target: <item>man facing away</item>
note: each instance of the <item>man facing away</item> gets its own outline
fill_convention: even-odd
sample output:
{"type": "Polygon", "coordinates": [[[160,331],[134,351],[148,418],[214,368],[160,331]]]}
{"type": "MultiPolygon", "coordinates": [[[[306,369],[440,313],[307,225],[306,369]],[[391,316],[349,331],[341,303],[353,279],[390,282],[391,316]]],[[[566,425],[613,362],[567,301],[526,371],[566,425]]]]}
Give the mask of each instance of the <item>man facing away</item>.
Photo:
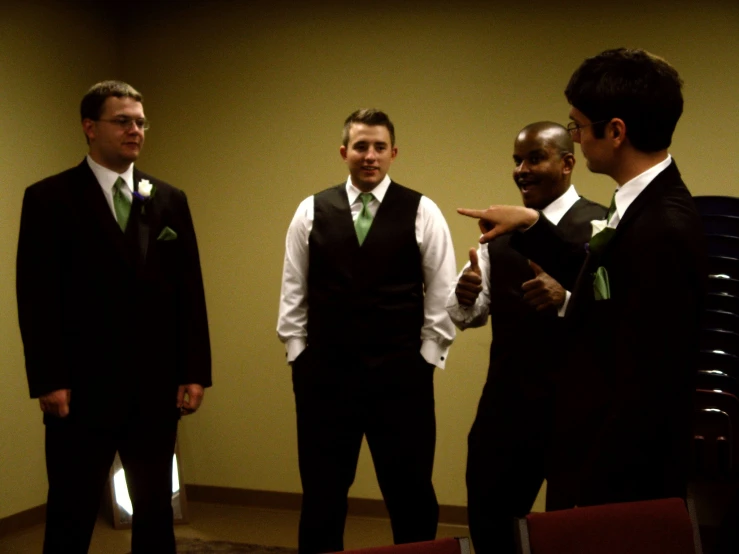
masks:
{"type": "Polygon", "coordinates": [[[133,506],[132,553],[175,553],[171,500],[172,464],[179,416],[197,411],[203,397],[203,388],[211,385],[210,349],[204,293],[194,228],[184,192],[135,168],[148,126],[140,93],[124,82],[106,81],[93,85],[81,102],[81,123],[90,151],[80,165],[28,187],[24,197],[17,257],[17,302],[31,396],[39,399],[46,427],[46,462],[49,485],[44,553],[74,554],[87,552],[98,511],[99,503],[116,451],[120,454],[133,506]]]}
{"type": "Polygon", "coordinates": [[[291,364],[297,416],[299,463],[303,494],[299,534],[299,553],[309,554],[342,550],[348,491],[354,479],[362,438],[366,437],[397,544],[435,539],[438,520],[438,505],[432,483],[435,436],[433,375],[435,366],[443,368],[455,332],[444,306],[455,275],[455,261],[449,229],[439,209],[429,198],[393,182],[386,173],[397,154],[394,127],[385,112],[368,109],[355,111],[346,119],[340,153],[350,170],[347,181],[305,199],[298,208],[287,233],[278,330],[291,364]]]}
{"type": "Polygon", "coordinates": [[[591,171],[606,174],[616,181],[617,189],[606,221],[598,225],[587,249],[566,243],[541,213],[526,207],[492,206],[486,210],[459,210],[463,214],[479,218],[485,241],[501,233],[513,231],[512,246],[573,292],[565,314],[568,326],[567,359],[557,383],[555,433],[549,483],[569,496],[570,506],[686,496],[690,453],[693,381],[698,344],[698,331],[706,274],[706,256],[702,226],[692,198],[667,150],[683,107],[682,82],[676,70],[664,60],[645,51],[620,48],[586,59],[572,76],[565,92],[571,105],[569,130],[580,147],[591,171]]]}
{"type": "MultiPolygon", "coordinates": [[[[449,297],[447,308],[454,323],[461,329],[483,326],[490,315],[493,335],[488,376],[468,440],[467,481],[469,527],[475,550],[478,554],[515,552],[513,525],[514,517],[523,517],[529,512],[546,475],[554,405],[553,378],[560,368],[564,337],[562,314],[570,293],[533,263],[510,247],[510,235],[502,235],[470,253],[470,260],[459,277],[456,289],[449,297]]],[[[524,127],[515,138],[513,153],[513,178],[521,194],[524,206],[540,211],[570,243],[583,245],[591,237],[591,221],[605,218],[605,208],[578,195],[570,181],[575,162],[573,142],[565,127],[551,122],[537,122],[524,127]]],[[[550,486],[547,491],[547,509],[557,507],[556,491],[550,486]]]]}

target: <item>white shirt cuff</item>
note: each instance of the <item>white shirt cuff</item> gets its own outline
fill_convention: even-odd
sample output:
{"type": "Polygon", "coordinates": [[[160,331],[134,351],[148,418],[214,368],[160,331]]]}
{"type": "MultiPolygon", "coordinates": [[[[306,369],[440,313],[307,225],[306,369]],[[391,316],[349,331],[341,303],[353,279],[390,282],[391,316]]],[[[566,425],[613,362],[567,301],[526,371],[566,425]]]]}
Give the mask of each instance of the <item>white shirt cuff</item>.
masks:
{"type": "Polygon", "coordinates": [[[285,345],[286,349],[287,363],[290,364],[299,356],[306,347],[306,339],[303,337],[296,337],[288,340],[285,345]]]}
{"type": "Polygon", "coordinates": [[[428,339],[423,340],[420,352],[424,359],[430,364],[441,369],[444,369],[446,361],[448,355],[449,347],[443,347],[433,340],[428,339]]]}
{"type": "Polygon", "coordinates": [[[557,312],[559,317],[564,317],[566,310],[568,304],[570,299],[571,295],[570,291],[565,290],[565,299],[563,303],[560,307],[557,312]]]}

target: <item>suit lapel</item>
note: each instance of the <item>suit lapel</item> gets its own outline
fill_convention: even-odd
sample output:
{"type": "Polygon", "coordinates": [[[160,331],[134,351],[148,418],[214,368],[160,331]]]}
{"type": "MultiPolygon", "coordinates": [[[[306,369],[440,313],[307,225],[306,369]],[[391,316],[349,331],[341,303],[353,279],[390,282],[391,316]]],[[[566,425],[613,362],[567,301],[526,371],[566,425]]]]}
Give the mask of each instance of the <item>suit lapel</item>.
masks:
{"type": "MultiPolygon", "coordinates": [[[[157,227],[152,225],[152,213],[154,210],[154,196],[144,202],[134,195],[132,207],[132,216],[135,211],[136,218],[133,223],[136,234],[137,247],[139,264],[143,267],[146,261],[151,239],[151,234],[150,230],[157,227]]],[[[134,165],[133,177],[134,181],[134,190],[138,193],[138,184],[144,176],[134,165]]],[[[131,226],[131,221],[128,225],[131,226]]]]}
{"type": "Polygon", "coordinates": [[[611,252],[621,243],[629,228],[645,210],[649,210],[651,206],[665,194],[665,189],[680,179],[680,175],[674,160],[667,168],[656,176],[649,184],[634,200],[625,212],[609,242],[605,245],[599,255],[595,255],[589,252],[584,263],[575,287],[577,294],[573,293],[573,297],[567,311],[579,312],[586,301],[584,296],[588,297],[587,303],[592,301],[592,275],[598,266],[605,265],[607,270],[608,260],[611,252]],[[578,297],[576,302],[574,296],[578,297]]]}
{"type": "Polygon", "coordinates": [[[679,172],[673,160],[668,167],[656,176],[644,190],[637,197],[629,207],[618,225],[617,229],[626,228],[638,217],[638,215],[656,199],[661,198],[665,193],[665,187],[679,180],[680,176],[679,172]]]}
{"type": "Polygon", "coordinates": [[[603,249],[600,258],[602,258],[618,244],[621,240],[626,231],[640,215],[644,210],[648,210],[651,205],[665,195],[665,187],[681,178],[674,160],[668,167],[657,175],[648,185],[634,200],[629,206],[619,223],[613,236],[603,249]]]}

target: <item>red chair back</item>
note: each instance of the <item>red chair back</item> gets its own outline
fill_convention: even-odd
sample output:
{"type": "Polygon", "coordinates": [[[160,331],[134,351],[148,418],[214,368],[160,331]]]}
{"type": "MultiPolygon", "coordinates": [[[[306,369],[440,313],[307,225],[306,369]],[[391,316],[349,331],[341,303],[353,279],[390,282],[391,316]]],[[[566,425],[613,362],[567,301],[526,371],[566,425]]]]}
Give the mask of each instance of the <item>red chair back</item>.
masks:
{"type": "Polygon", "coordinates": [[[694,526],[684,501],[677,498],[665,499],[594,506],[542,513],[530,513],[525,519],[528,537],[521,536],[521,551],[533,554],[654,554],[660,553],[679,554],[700,554],[700,541],[696,539],[694,526]]]}

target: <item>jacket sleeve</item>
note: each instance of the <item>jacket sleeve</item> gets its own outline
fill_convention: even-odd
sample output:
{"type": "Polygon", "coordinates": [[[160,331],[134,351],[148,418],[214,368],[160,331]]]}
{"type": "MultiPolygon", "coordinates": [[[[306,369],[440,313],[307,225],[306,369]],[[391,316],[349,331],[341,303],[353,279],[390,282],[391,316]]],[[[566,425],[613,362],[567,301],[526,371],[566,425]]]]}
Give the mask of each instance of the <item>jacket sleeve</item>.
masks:
{"type": "Polygon", "coordinates": [[[64,345],[62,329],[62,298],[60,293],[62,276],[62,256],[60,239],[57,230],[59,208],[51,197],[35,186],[27,189],[24,195],[16,263],[16,288],[19,323],[23,342],[30,396],[34,398],[59,389],[71,388],[70,369],[64,353],[64,345]]]}
{"type": "Polygon", "coordinates": [[[179,384],[196,383],[206,387],[212,386],[211,363],[211,353],[205,297],[197,241],[190,211],[184,192],[177,191],[178,201],[177,211],[181,220],[178,230],[183,244],[184,256],[181,281],[178,293],[178,342],[180,346],[179,353],[179,384]]]}

